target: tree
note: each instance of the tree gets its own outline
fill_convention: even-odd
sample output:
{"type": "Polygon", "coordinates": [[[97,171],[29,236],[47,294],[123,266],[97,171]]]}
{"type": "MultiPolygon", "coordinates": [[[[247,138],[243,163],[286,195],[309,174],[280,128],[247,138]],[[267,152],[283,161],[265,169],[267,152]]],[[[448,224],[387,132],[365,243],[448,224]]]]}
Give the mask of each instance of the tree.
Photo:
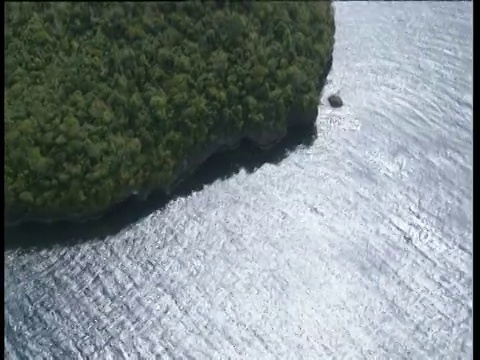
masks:
{"type": "Polygon", "coordinates": [[[88,214],[120,201],[128,189],[150,186],[168,187],[184,160],[223,138],[275,130],[286,132],[286,114],[293,109],[316,109],[320,87],[318,79],[328,65],[333,51],[335,25],[331,2],[286,2],[278,3],[241,1],[206,3],[195,2],[121,3],[96,2],[92,3],[36,2],[8,3],[5,60],[8,70],[5,74],[5,180],[9,213],[52,214],[88,214]]]}

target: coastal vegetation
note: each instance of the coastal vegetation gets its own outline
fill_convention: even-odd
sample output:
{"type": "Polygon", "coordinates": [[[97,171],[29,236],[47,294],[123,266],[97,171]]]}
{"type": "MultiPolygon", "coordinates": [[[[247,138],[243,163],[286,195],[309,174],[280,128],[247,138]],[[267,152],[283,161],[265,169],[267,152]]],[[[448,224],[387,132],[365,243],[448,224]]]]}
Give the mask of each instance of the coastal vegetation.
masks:
{"type": "Polygon", "coordinates": [[[188,159],[228,139],[249,137],[255,139],[256,134],[285,134],[291,114],[316,110],[322,84],[321,77],[331,62],[335,27],[331,2],[188,2],[25,2],[7,3],[5,42],[5,83],[4,87],[5,131],[5,201],[8,217],[33,218],[81,217],[100,212],[135,192],[152,188],[168,189],[188,166],[188,159]]]}

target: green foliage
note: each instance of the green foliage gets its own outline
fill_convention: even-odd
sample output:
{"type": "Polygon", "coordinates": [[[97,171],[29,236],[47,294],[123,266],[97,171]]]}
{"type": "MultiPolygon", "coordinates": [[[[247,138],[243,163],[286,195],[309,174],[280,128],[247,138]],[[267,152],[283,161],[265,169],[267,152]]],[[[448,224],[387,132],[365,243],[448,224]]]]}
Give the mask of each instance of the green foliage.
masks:
{"type": "Polygon", "coordinates": [[[287,113],[292,109],[310,109],[317,106],[320,89],[319,78],[333,52],[334,21],[331,2],[192,2],[56,3],[8,2],[5,57],[5,175],[7,208],[26,213],[87,213],[101,210],[133,190],[153,185],[164,186],[172,182],[174,173],[186,157],[207,148],[217,138],[286,127],[287,113]]]}

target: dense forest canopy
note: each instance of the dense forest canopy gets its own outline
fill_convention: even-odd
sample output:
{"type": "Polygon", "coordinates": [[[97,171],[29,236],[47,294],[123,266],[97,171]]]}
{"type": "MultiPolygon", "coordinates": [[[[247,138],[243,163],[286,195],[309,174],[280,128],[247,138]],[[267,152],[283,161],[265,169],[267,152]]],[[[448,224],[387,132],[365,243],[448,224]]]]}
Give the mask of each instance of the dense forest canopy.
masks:
{"type": "Polygon", "coordinates": [[[121,200],[133,190],[170,184],[176,167],[190,154],[199,152],[217,139],[234,134],[278,129],[286,126],[286,117],[289,109],[316,109],[320,92],[319,77],[331,57],[333,47],[334,23],[331,1],[315,2],[248,2],[217,3],[213,2],[102,2],[8,3],[5,42],[5,178],[7,211],[26,214],[85,214],[99,211],[121,200]]]}

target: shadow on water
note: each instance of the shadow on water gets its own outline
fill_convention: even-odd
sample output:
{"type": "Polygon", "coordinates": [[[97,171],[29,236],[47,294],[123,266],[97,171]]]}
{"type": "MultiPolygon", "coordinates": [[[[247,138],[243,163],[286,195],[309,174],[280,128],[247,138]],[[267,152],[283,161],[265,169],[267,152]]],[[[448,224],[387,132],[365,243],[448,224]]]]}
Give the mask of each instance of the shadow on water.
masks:
{"type": "Polygon", "coordinates": [[[151,193],[147,199],[142,201],[131,198],[107,211],[101,218],[81,223],[75,223],[63,221],[52,224],[35,223],[31,222],[5,229],[5,249],[43,249],[58,245],[69,246],[87,241],[100,240],[115,234],[144,217],[157,210],[164,208],[170,200],[188,195],[219,179],[227,179],[244,169],[249,173],[253,173],[265,163],[278,164],[291,152],[300,146],[311,146],[317,137],[317,127],[313,127],[291,129],[288,134],[281,142],[271,149],[262,151],[249,142],[245,141],[236,149],[216,154],[211,157],[192,175],[180,184],[169,198],[159,191],[151,193]]]}

